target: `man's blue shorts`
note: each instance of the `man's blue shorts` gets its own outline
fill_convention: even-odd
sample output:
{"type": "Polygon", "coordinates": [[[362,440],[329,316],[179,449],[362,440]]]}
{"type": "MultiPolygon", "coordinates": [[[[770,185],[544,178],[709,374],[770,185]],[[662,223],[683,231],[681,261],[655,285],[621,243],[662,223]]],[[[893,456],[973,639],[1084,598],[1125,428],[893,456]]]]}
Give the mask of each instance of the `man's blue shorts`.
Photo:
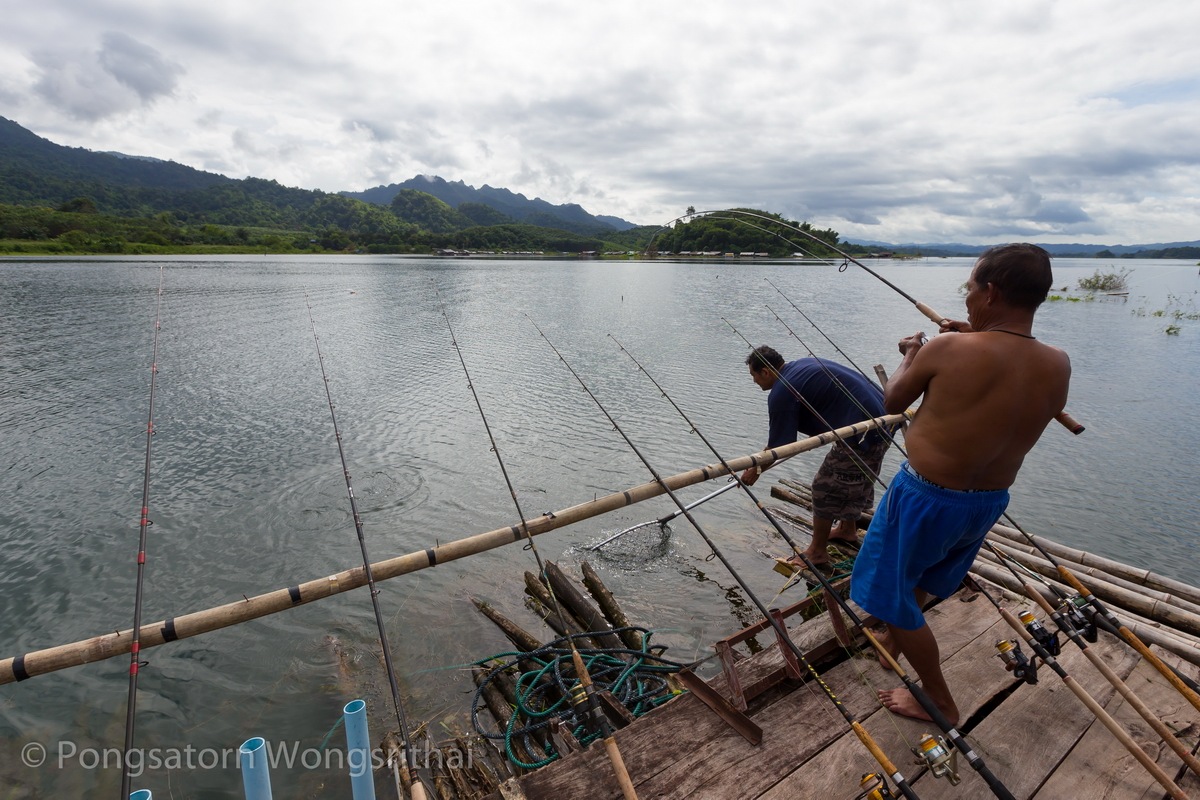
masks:
{"type": "Polygon", "coordinates": [[[947,597],[957,589],[973,561],[987,532],[1003,513],[1009,501],[1009,490],[981,491],[960,491],[943,488],[921,477],[905,461],[890,484],[874,516],[854,565],[851,581],[851,598],[867,612],[902,629],[915,630],[924,625],[924,616],[914,597],[914,589],[919,588],[934,596],[947,597]]]}

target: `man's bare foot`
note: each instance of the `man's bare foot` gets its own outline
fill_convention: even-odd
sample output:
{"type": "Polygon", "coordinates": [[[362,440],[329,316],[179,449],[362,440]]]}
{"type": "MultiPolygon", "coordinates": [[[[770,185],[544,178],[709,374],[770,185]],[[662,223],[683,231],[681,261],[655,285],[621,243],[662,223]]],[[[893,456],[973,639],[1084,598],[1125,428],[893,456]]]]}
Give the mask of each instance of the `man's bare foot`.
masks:
{"type": "MultiPolygon", "coordinates": [[[[899,687],[895,689],[878,691],[878,696],[881,703],[892,713],[920,720],[932,721],[931,717],[917,701],[906,687],[899,687]]],[[[958,711],[956,707],[940,709],[952,726],[958,726],[958,711]]]]}
{"type": "MultiPolygon", "coordinates": [[[[823,572],[828,573],[831,567],[831,563],[828,555],[824,554],[818,556],[807,550],[804,553],[804,557],[823,572]]],[[[798,568],[805,568],[809,565],[798,555],[789,556],[788,562],[798,568]]]]}
{"type": "MultiPolygon", "coordinates": [[[[895,659],[899,659],[900,653],[898,646],[892,639],[890,632],[886,627],[874,627],[870,630],[874,637],[885,650],[895,659]]],[[[893,669],[891,663],[881,654],[877,652],[877,655],[880,666],[885,670],[891,671],[893,669]]]]}

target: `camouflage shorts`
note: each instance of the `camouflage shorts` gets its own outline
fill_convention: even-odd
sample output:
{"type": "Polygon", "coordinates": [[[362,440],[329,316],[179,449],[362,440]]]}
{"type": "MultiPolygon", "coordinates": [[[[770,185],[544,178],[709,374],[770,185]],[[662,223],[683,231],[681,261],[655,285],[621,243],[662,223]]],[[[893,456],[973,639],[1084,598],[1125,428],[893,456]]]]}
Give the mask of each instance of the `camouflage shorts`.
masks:
{"type": "Polygon", "coordinates": [[[890,441],[883,439],[862,450],[855,449],[853,458],[846,445],[839,443],[834,444],[812,480],[812,491],[814,515],[833,520],[857,520],[862,512],[873,506],[875,478],[879,471],[890,441]]]}

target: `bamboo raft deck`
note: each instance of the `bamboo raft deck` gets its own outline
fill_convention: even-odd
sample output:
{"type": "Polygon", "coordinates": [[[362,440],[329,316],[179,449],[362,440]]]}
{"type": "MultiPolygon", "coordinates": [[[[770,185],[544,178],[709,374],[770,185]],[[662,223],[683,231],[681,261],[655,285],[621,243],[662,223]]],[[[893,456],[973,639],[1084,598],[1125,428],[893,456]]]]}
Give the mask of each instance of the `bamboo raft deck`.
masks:
{"type": "MultiPolygon", "coordinates": [[[[741,733],[690,691],[620,728],[615,735],[640,798],[814,798],[854,798],[860,794],[859,778],[880,768],[824,694],[812,684],[788,675],[785,652],[774,642],[746,658],[725,647],[727,670],[706,682],[711,689],[746,712],[741,733]],[[739,690],[749,701],[739,704],[739,690]]],[[[939,641],[943,669],[961,710],[960,731],[1015,797],[1054,800],[1065,798],[1162,798],[1163,789],[1050,669],[1040,665],[1036,686],[1015,678],[996,656],[996,641],[1013,638],[1014,632],[984,597],[964,589],[927,610],[927,618],[939,641]]],[[[805,621],[798,614],[785,620],[790,635],[849,710],[865,726],[923,800],[991,797],[991,792],[977,773],[959,756],[957,787],[923,769],[909,753],[924,733],[939,734],[934,725],[893,715],[881,707],[875,691],[900,686],[900,680],[883,669],[859,636],[858,654],[848,658],[827,611],[805,621]]],[[[623,797],[603,748],[596,744],[508,782],[487,797],[492,800],[623,797]]],[[[1103,632],[1092,648],[1194,754],[1200,746],[1200,714],[1132,649],[1103,632]]],[[[1200,777],[1183,770],[1183,764],[1074,645],[1064,640],[1058,662],[1191,797],[1200,797],[1200,777]]],[[[1154,631],[1169,649],[1154,646],[1157,655],[1191,680],[1200,680],[1195,638],[1149,618],[1141,623],[1143,631],[1154,631]]],[[[1032,601],[1007,589],[999,579],[986,589],[1013,613],[1029,609],[1042,616],[1032,601]]],[[[805,509],[794,506],[771,511],[801,529],[806,524],[805,509]]],[[[760,644],[775,638],[764,623],[722,641],[735,644],[757,632],[760,644]]],[[[804,506],[804,486],[791,484],[775,496],[804,506]]],[[[1003,578],[983,557],[976,563],[975,577],[1003,578]]],[[[1154,589],[1125,590],[1153,599],[1154,589]]]]}
{"type": "MultiPolygon", "coordinates": [[[[1164,791],[1048,669],[1041,672],[1037,686],[1015,680],[994,657],[996,640],[1011,637],[1012,631],[983,599],[963,591],[926,612],[940,640],[943,668],[962,710],[967,739],[1016,797],[1055,800],[1063,798],[1160,798],[1164,791]]],[[[692,694],[683,695],[616,732],[616,736],[640,798],[851,798],[859,793],[858,778],[879,768],[823,694],[806,685],[787,685],[764,703],[752,703],[747,716],[762,729],[762,743],[753,746],[692,694]]],[[[899,766],[921,798],[983,798],[991,795],[983,781],[960,759],[958,787],[924,773],[903,759],[924,732],[936,732],[931,724],[889,715],[877,702],[874,688],[890,688],[900,683],[871,657],[847,660],[824,673],[824,678],[899,766]]],[[[517,786],[492,798],[621,798],[621,794],[602,749],[593,746],[523,777],[517,786]]],[[[1173,728],[1193,744],[1200,729],[1200,715],[1130,650],[1106,635],[1094,646],[1110,666],[1173,728]]],[[[1177,775],[1182,762],[1163,745],[1076,649],[1064,649],[1058,661],[1122,724],[1169,775],[1177,775]]],[[[788,629],[807,654],[827,650],[834,642],[827,614],[788,629]]],[[[738,679],[747,686],[784,666],[777,644],[737,663],[738,679]]],[[[1176,657],[1168,661],[1195,680],[1200,670],[1176,657]]],[[[1178,782],[1186,790],[1200,793],[1200,780],[1189,773],[1178,782]]],[[[729,687],[720,675],[708,685],[725,695],[729,687]]]]}

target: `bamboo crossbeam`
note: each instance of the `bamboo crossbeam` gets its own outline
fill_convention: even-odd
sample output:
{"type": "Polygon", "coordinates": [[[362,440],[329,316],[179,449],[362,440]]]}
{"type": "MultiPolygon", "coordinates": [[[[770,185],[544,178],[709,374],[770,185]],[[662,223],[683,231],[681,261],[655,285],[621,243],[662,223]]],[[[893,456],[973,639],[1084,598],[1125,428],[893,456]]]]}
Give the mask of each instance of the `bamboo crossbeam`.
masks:
{"type": "MultiPolygon", "coordinates": [[[[1084,568],[1072,571],[1089,575],[1087,568],[1098,570],[1150,589],[1166,593],[1200,606],[1200,589],[1177,580],[1084,551],[1069,547],[1035,535],[1034,541],[1057,559],[1079,565],[1084,568]]],[[[1026,536],[1014,528],[997,524],[992,529],[993,533],[1019,544],[1028,544],[1026,536]]]]}
{"type": "MultiPolygon", "coordinates": [[[[1163,600],[1118,586],[1098,576],[1093,576],[1087,587],[1100,599],[1128,611],[1135,612],[1149,619],[1162,622],[1187,634],[1200,637],[1200,616],[1163,600]]],[[[1023,553],[1015,553],[1001,545],[996,545],[999,550],[1043,577],[1059,578],[1058,568],[1041,558],[1023,553]]]]}
{"type": "MultiPolygon", "coordinates": [[[[140,645],[143,649],[198,635],[279,612],[367,585],[362,566],[215,607],[143,625],[140,634],[140,645]]],[[[0,660],[0,685],[128,653],[133,638],[128,628],[0,660]]],[[[529,520],[529,535],[538,535],[660,496],[669,488],[673,491],[729,474],[719,462],[664,478],[662,484],[653,481],[529,520]]],[[[377,582],[526,540],[521,524],[516,524],[374,563],[371,568],[377,582]]],[[[892,425],[907,418],[905,413],[868,420],[782,446],[727,461],[729,468],[736,472],[756,466],[767,467],[784,458],[823,447],[843,438],[854,437],[883,425],[892,425]]]]}
{"type": "MultiPolygon", "coordinates": [[[[1098,581],[1102,581],[1153,601],[1157,601],[1192,614],[1200,615],[1200,605],[1180,596],[1129,580],[1111,572],[1105,571],[1096,566],[1089,566],[1069,560],[1064,556],[1055,556],[1059,563],[1068,566],[1075,575],[1098,581]]],[[[1029,558],[1037,559],[1043,566],[1047,564],[1041,552],[1033,545],[1012,540],[994,531],[988,537],[989,543],[1023,563],[1027,563],[1029,558]]],[[[1059,578],[1059,575],[1051,564],[1052,573],[1045,577],[1059,578]]],[[[1042,572],[1040,566],[1037,571],[1042,572]]]]}

